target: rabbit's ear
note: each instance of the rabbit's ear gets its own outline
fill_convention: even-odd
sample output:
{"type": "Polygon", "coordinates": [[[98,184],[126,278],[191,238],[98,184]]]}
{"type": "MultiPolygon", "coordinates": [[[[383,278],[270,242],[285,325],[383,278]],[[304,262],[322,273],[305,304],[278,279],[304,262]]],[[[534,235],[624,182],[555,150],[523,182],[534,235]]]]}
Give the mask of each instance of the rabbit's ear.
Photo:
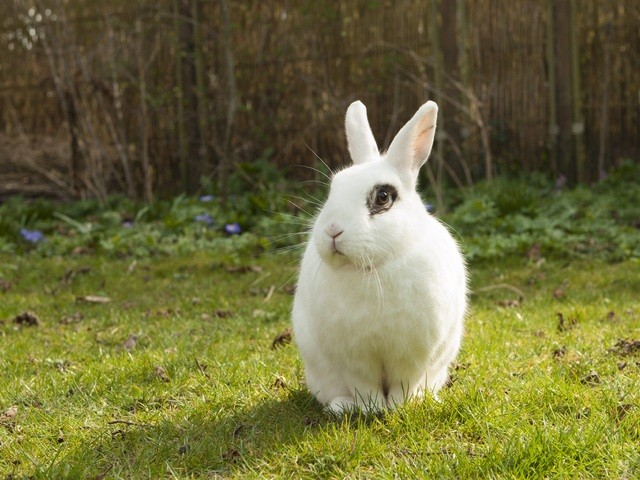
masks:
{"type": "Polygon", "coordinates": [[[355,101],[349,107],[346,113],[345,122],[345,126],[349,151],[354,164],[360,164],[379,157],[379,151],[367,118],[366,108],[363,103],[359,101],[355,101]]]}
{"type": "Polygon", "coordinates": [[[388,161],[402,174],[406,173],[410,174],[411,181],[415,183],[420,168],[426,161],[431,151],[434,141],[436,126],[438,107],[434,101],[427,101],[398,133],[393,140],[386,154],[388,161]]]}

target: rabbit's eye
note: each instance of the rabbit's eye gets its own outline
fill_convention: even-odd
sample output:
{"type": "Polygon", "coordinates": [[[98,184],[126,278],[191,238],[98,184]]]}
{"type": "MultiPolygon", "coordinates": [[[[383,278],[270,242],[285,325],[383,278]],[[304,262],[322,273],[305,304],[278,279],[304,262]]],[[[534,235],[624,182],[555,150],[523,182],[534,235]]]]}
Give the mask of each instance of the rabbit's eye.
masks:
{"type": "Polygon", "coordinates": [[[384,206],[385,205],[389,202],[390,198],[390,197],[389,193],[385,190],[381,189],[382,190],[379,190],[376,196],[376,204],[380,206],[384,206]]]}
{"type": "Polygon", "coordinates": [[[377,185],[371,191],[367,200],[367,206],[371,216],[382,213],[390,209],[398,197],[397,189],[391,185],[377,185]]]}

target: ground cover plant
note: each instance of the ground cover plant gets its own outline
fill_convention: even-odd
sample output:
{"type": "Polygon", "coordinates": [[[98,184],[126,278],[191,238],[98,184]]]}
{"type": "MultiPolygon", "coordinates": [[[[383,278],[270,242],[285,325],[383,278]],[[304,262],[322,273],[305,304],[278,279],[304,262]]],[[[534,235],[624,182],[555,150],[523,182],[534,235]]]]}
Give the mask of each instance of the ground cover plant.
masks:
{"type": "Polygon", "coordinates": [[[0,478],[250,478],[281,477],[336,478],[443,477],[466,478],[636,478],[640,473],[640,278],[638,186],[624,174],[589,189],[564,191],[549,183],[496,182],[493,187],[482,186],[453,201],[445,218],[460,235],[469,256],[472,294],[464,346],[440,403],[425,398],[382,416],[334,418],[324,412],[304,389],[302,366],[287,329],[298,256],[287,248],[299,242],[299,236],[288,237],[305,215],[269,215],[264,212],[287,209],[274,193],[236,200],[236,210],[221,207],[214,198],[182,198],[155,205],[135,205],[119,198],[102,208],[86,202],[67,205],[13,201],[0,208],[0,478]]]}

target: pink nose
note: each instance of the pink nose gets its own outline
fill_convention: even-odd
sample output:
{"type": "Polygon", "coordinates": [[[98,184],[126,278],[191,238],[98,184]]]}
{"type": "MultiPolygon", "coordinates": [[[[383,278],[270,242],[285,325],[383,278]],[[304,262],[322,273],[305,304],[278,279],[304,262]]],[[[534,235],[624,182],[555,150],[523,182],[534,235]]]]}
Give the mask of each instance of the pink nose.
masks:
{"type": "Polygon", "coordinates": [[[332,224],[332,225],[325,230],[328,235],[335,241],[335,239],[341,235],[344,231],[344,229],[341,229],[337,226],[332,224]]]}

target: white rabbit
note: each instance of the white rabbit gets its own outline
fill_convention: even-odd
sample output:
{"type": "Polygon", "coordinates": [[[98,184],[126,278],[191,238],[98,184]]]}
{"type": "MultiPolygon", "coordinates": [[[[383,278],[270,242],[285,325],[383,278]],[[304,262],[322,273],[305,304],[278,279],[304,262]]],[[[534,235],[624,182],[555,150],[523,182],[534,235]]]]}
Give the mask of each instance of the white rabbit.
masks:
{"type": "Polygon", "coordinates": [[[448,368],[460,350],[467,295],[465,264],[456,242],[445,227],[427,211],[416,189],[419,170],[426,161],[433,145],[438,107],[432,100],[424,104],[396,136],[387,152],[380,154],[367,119],[365,106],[358,101],[350,105],[346,114],[346,131],[349,151],[354,164],[333,176],[328,197],[315,220],[301,266],[292,314],[294,336],[304,362],[307,388],[321,402],[337,413],[359,407],[367,411],[393,407],[409,398],[430,392],[435,396],[448,379],[448,368]]]}

